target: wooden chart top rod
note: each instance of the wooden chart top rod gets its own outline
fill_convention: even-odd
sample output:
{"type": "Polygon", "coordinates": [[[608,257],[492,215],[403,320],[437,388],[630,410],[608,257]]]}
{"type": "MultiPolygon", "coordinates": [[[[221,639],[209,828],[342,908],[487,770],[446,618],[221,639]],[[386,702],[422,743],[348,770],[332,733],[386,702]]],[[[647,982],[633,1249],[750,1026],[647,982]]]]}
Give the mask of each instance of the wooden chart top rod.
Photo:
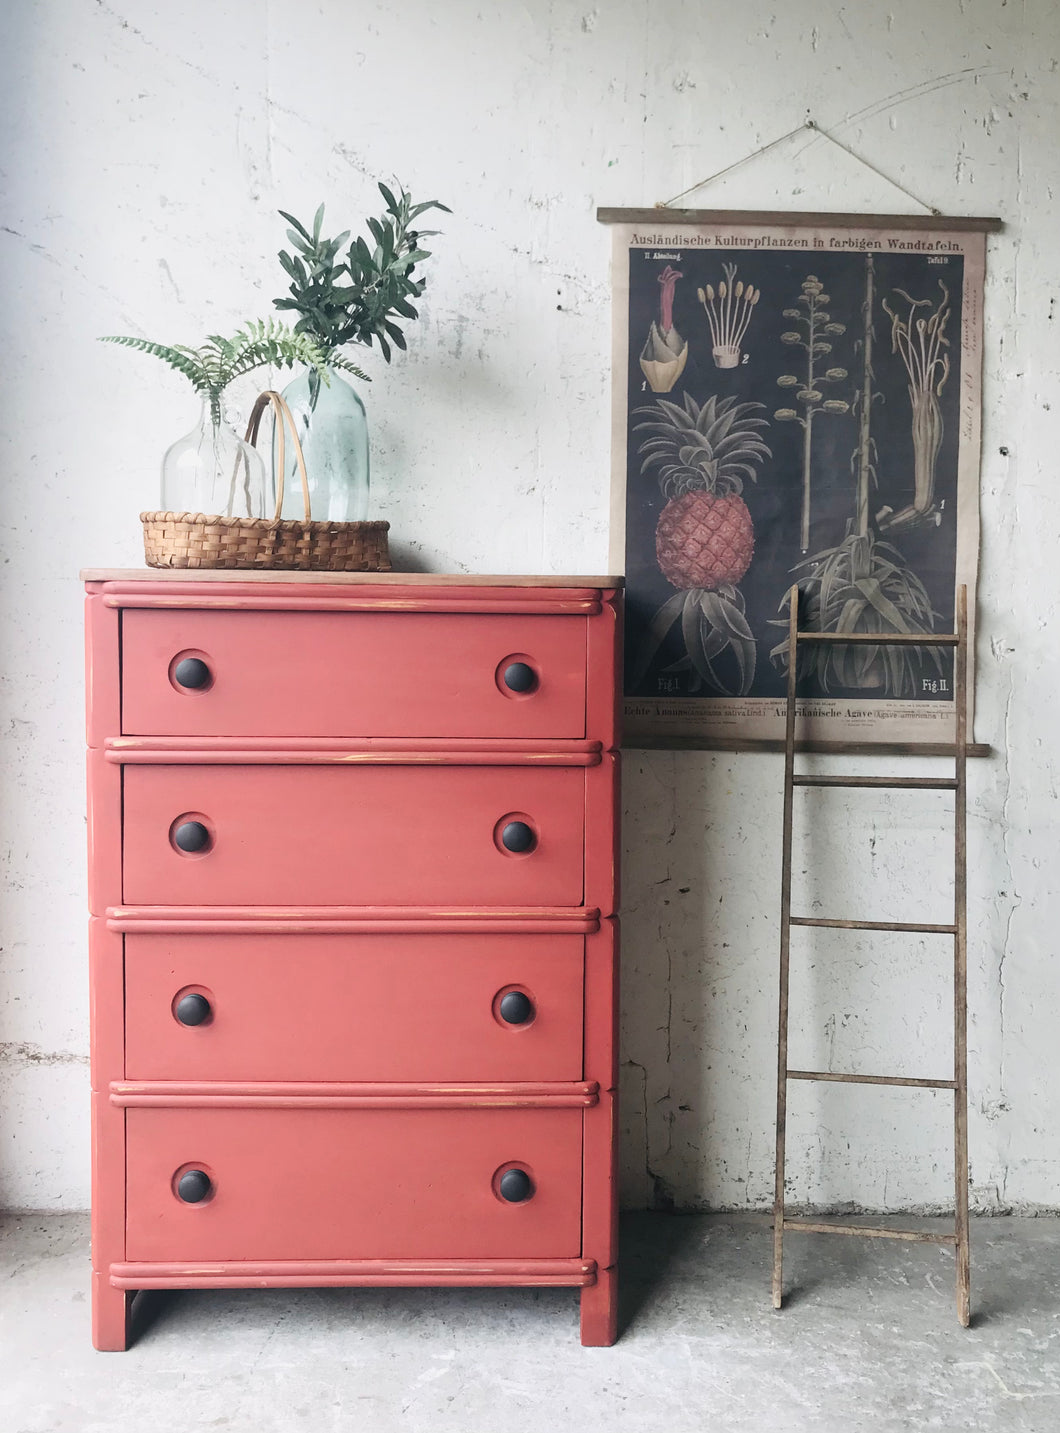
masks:
{"type": "Polygon", "coordinates": [[[765,211],[651,208],[602,208],[597,209],[597,221],[605,225],[624,224],[679,226],[728,225],[770,225],[776,227],[829,227],[855,229],[998,232],[1005,226],[999,217],[765,211]]]}

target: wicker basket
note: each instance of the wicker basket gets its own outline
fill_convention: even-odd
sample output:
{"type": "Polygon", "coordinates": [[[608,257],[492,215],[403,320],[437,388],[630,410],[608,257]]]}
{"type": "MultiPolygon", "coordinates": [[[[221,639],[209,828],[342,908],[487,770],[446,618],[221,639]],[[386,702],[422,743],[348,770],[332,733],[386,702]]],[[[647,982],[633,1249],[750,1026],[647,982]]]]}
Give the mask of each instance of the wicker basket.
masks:
{"type": "Polygon", "coordinates": [[[147,565],[166,568],[270,569],[383,572],[392,570],[388,550],[388,521],[346,522],[312,521],[305,461],[290,411],[280,394],[269,389],[256,399],[247,430],[247,441],[255,444],[264,408],[272,406],[277,427],[279,483],[275,518],[255,519],[182,512],[141,512],[147,565]],[[281,519],[285,468],[285,428],[289,425],[301,479],[305,521],[281,519]]]}

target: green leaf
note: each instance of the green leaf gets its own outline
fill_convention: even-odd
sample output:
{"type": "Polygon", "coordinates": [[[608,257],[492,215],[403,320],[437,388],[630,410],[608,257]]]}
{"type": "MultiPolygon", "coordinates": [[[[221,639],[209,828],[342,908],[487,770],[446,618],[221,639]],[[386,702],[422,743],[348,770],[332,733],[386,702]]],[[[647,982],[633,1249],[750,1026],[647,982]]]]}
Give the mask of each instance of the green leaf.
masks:
{"type": "Polygon", "coordinates": [[[396,246],[396,237],[393,225],[388,221],[381,224],[381,236],[380,240],[382,251],[381,268],[386,269],[394,261],[396,246]]]}
{"type": "Polygon", "coordinates": [[[278,213],[283,218],[308,241],[312,243],[312,236],[304,228],[294,216],[281,209],[278,213]]]}

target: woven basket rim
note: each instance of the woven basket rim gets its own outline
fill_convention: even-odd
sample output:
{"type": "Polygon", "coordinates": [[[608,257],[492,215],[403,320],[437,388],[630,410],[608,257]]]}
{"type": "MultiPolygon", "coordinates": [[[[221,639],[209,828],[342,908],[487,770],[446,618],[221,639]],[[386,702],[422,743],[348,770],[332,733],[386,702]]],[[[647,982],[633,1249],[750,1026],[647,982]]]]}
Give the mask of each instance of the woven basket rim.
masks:
{"type": "Polygon", "coordinates": [[[245,518],[187,512],[155,511],[142,511],[139,516],[144,525],[155,523],[182,523],[187,525],[245,529],[258,532],[311,532],[323,533],[340,529],[357,529],[362,532],[388,532],[390,527],[388,520],[355,521],[330,521],[324,520],[245,518]]]}

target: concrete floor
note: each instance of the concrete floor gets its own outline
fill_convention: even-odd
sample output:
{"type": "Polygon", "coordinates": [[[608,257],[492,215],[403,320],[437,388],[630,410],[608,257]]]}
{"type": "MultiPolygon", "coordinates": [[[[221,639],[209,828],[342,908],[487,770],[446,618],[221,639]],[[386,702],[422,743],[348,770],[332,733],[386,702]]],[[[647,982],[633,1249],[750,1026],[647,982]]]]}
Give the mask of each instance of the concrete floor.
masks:
{"type": "Polygon", "coordinates": [[[578,1343],[575,1293],[565,1290],[351,1290],[184,1292],[140,1300],[137,1344],[126,1354],[95,1354],[89,1343],[87,1219],[80,1215],[6,1215],[0,1222],[0,1428],[5,1433],[186,1433],[217,1429],[240,1433],[546,1433],[605,1429],[615,1433],[897,1433],[906,1430],[1060,1433],[1060,1220],[997,1218],[973,1225],[974,1326],[963,1332],[954,1320],[952,1252],[933,1246],[800,1235],[788,1241],[787,1308],[778,1315],[769,1306],[770,1225],[764,1216],[631,1216],[623,1228],[623,1334],[612,1350],[583,1350],[578,1343]]]}

